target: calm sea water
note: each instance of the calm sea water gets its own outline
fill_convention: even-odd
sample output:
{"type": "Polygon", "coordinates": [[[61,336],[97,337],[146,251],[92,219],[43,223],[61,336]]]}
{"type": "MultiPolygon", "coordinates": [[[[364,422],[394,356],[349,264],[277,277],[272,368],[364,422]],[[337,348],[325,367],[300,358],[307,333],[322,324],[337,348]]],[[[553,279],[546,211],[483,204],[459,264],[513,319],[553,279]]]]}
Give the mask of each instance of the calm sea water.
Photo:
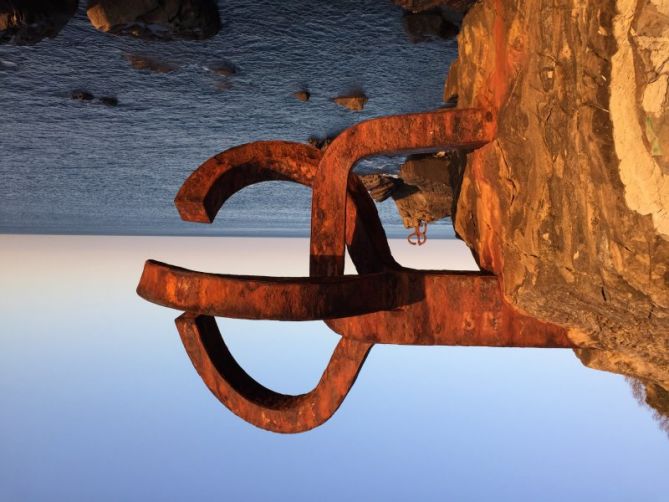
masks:
{"type": "MultiPolygon", "coordinates": [[[[402,11],[389,1],[285,2],[267,1],[220,2],[223,29],[215,38],[202,42],[147,42],[98,33],[91,27],[82,8],[56,39],[44,41],[33,47],[0,47],[0,100],[3,106],[0,127],[0,233],[308,235],[310,190],[293,184],[274,182],[249,188],[233,198],[212,227],[181,222],[171,201],[182,182],[204,159],[227,148],[252,141],[275,139],[305,141],[310,135],[326,136],[369,117],[433,109],[441,105],[444,77],[457,51],[454,40],[411,45],[401,27],[402,11]],[[163,74],[131,69],[125,54],[150,56],[179,66],[175,72],[163,74]],[[357,114],[336,106],[329,98],[360,88],[370,97],[365,110],[357,114]],[[84,88],[96,95],[115,95],[121,104],[115,108],[69,100],[70,90],[84,88]],[[228,61],[239,67],[239,74],[228,78],[215,75],[209,68],[228,61]],[[310,103],[299,102],[290,94],[305,87],[313,94],[310,103]]],[[[390,200],[379,207],[389,235],[406,235],[390,200]]],[[[361,163],[360,170],[397,169],[402,158],[379,158],[361,163]]],[[[453,235],[449,221],[431,227],[431,235],[453,235]]]]}

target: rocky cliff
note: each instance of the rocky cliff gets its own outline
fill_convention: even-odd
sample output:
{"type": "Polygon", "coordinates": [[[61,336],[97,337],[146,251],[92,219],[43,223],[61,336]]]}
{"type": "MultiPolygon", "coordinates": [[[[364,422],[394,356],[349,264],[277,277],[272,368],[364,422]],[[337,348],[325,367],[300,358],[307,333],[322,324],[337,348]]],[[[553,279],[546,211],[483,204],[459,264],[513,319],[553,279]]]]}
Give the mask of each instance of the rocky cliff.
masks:
{"type": "Polygon", "coordinates": [[[466,15],[458,38],[459,57],[446,78],[445,99],[457,97],[459,107],[485,106],[497,113],[497,140],[469,156],[455,215],[456,230],[474,251],[481,266],[501,276],[506,299],[525,313],[570,328],[570,337],[582,347],[577,354],[586,365],[635,376],[647,384],[669,388],[669,3],[665,0],[539,0],[535,2],[492,0],[475,4],[466,15]]]}

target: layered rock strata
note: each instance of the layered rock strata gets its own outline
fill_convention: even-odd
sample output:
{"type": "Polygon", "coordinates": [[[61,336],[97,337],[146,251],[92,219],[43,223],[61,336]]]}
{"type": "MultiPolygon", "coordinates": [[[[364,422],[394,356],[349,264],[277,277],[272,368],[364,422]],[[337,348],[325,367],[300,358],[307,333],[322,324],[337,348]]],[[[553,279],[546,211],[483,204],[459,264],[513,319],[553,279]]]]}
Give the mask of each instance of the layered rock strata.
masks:
{"type": "Polygon", "coordinates": [[[455,229],[473,250],[481,266],[501,277],[505,298],[521,311],[570,329],[570,337],[583,348],[576,351],[586,365],[639,377],[649,386],[669,387],[669,185],[667,120],[669,59],[669,4],[662,0],[543,0],[531,2],[493,0],[475,4],[465,17],[459,36],[459,57],[448,75],[444,99],[457,98],[459,107],[485,106],[496,112],[498,127],[497,140],[469,155],[457,208],[455,229]]]}

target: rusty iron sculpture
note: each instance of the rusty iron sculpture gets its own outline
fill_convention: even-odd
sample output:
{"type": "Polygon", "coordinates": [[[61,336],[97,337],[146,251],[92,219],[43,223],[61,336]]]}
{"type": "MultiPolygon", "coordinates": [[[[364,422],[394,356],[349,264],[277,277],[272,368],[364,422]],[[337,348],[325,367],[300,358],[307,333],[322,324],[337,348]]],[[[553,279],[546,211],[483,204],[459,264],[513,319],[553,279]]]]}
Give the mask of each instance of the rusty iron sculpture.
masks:
{"type": "Polygon", "coordinates": [[[197,372],[215,396],[233,412],[253,425],[276,432],[293,433],[313,429],[330,418],[345,399],[373,344],[447,345],[566,348],[573,346],[564,329],[523,315],[503,301],[498,277],[482,272],[412,270],[401,266],[393,259],[376,208],[360,180],[350,170],[363,157],[386,153],[429,151],[451,148],[477,148],[494,139],[495,121],[491,112],[474,108],[385,117],[362,122],[342,132],[324,152],[308,145],[277,141],[251,143],[230,149],[207,160],[184,182],[174,202],[185,221],[211,223],[226,200],[244,187],[264,181],[286,180],[312,187],[310,277],[272,277],[227,275],[198,272],[150,260],[146,262],[137,291],[144,299],[185,312],[175,320],[182,342],[197,372]],[[215,321],[215,316],[246,319],[303,320],[321,319],[341,337],[318,384],[311,392],[296,396],[279,394],[259,384],[240,367],[226,346],[215,321]],[[344,250],[347,248],[359,275],[344,275],[344,250]]]}

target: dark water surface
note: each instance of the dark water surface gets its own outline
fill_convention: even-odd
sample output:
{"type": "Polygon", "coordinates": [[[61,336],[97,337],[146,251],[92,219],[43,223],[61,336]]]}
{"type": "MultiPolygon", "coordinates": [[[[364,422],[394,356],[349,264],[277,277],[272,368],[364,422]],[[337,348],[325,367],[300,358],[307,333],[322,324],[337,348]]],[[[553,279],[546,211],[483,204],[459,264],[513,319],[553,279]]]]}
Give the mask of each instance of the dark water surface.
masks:
{"type": "MultiPolygon", "coordinates": [[[[233,198],[212,227],[181,223],[171,201],[187,175],[208,157],[230,147],[256,140],[282,139],[304,142],[310,136],[327,136],[368,117],[433,109],[441,105],[444,77],[457,50],[454,40],[410,45],[400,23],[402,11],[389,1],[286,2],[270,1],[220,2],[223,29],[211,40],[200,42],[148,42],[103,34],[93,30],[82,8],[55,40],[47,39],[32,47],[0,46],[0,96],[3,110],[0,125],[0,233],[178,234],[308,235],[310,190],[293,184],[274,182],[249,188],[233,198]],[[180,66],[175,72],[163,74],[135,70],[127,63],[126,54],[149,56],[180,66]],[[370,98],[364,111],[357,114],[335,105],[330,98],[360,88],[370,98]],[[98,96],[117,96],[121,105],[115,108],[68,99],[70,90],[83,88],[98,96]],[[240,69],[236,76],[222,77],[209,70],[228,61],[240,69]],[[313,96],[308,103],[301,103],[290,95],[306,86],[313,96]]],[[[391,235],[405,235],[392,201],[380,205],[385,226],[391,235]]],[[[398,168],[401,158],[381,158],[361,163],[362,170],[398,168]]],[[[449,222],[431,226],[432,235],[453,235],[449,222]]]]}

